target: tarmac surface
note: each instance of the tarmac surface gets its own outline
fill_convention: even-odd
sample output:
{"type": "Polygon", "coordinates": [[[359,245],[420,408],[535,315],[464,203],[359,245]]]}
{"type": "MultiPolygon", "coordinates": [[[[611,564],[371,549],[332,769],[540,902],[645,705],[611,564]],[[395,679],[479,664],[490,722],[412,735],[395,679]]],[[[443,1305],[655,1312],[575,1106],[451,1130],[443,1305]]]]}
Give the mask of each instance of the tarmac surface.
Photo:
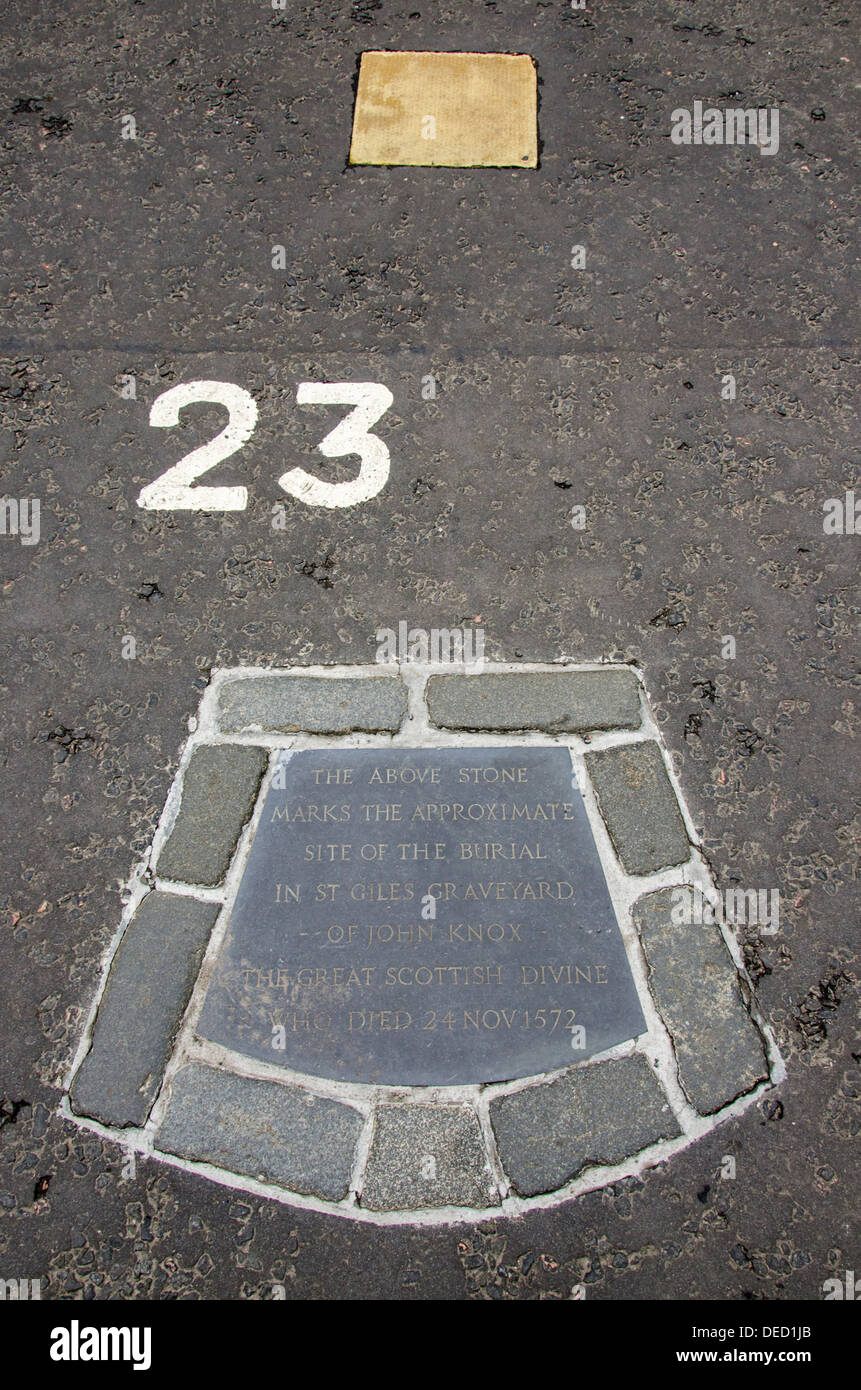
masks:
{"type": "Polygon", "coordinates": [[[677,0],[571,5],[508,0],[410,7],[384,0],[296,5],[76,1],[27,13],[3,0],[0,64],[0,285],[0,460],[6,497],[41,499],[40,541],[2,535],[2,1016],[0,1020],[0,1277],[41,1278],[43,1299],[266,1299],[281,1284],[288,1299],[567,1299],[583,1283],[589,1300],[821,1299],[824,1280],[860,1268],[851,1179],[861,1060],[857,1030],[858,536],[823,532],[823,504],[857,486],[857,326],[852,237],[859,10],[847,0],[677,0]],[[152,836],[210,670],[227,665],[370,662],[378,630],[403,620],[424,628],[480,624],[489,660],[637,662],[719,886],[780,890],[780,933],[742,928],[747,965],[788,1070],[779,1091],[662,1166],[553,1210],[474,1226],[384,1229],[290,1209],[149,1161],[124,1179],[122,1150],[57,1115],[60,1095],[122,906],[122,888],[152,836]],[[357,55],[370,48],[528,52],[539,66],[540,167],[535,171],[347,167],[357,55]],[[135,503],[140,489],[223,427],[223,409],[198,404],[172,429],[152,430],[148,410],[160,392],[190,380],[230,381],[255,396],[260,417],[251,441],[205,481],[249,488],[248,508],[236,512],[147,511],[135,503]],[[370,502],[330,511],[282,493],[277,478],[298,465],[333,483],[356,476],[355,459],[325,461],[315,449],[345,409],[296,404],[298,383],[383,382],[395,399],[375,428],[392,453],[389,482],[370,502]],[[780,150],[673,145],[669,113],[694,103],[780,109],[780,150]],[[736,376],[736,400],[721,399],[724,374],[736,376]],[[123,374],[135,376],[136,399],[122,397],[123,374]],[[585,269],[571,268],[573,246],[586,247],[585,269]]]}

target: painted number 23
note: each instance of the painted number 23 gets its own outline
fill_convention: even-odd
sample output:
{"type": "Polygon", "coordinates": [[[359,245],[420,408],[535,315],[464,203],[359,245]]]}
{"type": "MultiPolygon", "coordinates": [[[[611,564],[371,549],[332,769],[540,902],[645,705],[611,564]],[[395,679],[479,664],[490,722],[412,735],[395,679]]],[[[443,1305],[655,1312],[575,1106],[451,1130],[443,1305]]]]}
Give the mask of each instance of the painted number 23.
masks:
{"type": "MultiPolygon", "coordinates": [[[[248,492],[244,486],[192,486],[196,480],[243,447],[254,431],[258,416],[256,401],[248,391],[229,382],[200,380],[178,385],[159,395],[150,409],[150,425],[158,427],[176,426],[182,408],[195,403],[221,404],[228,410],[228,422],[215,438],[190,452],[141,490],[137,500],[140,507],[153,510],[242,510],[247,506],[248,492]]],[[[328,458],[358,454],[362,465],[355,480],[327,484],[299,467],[289,468],[277,481],[287,494],[314,507],[339,508],[362,504],[380,492],[389,477],[390,455],[384,441],[369,431],[394,401],[391,392],[381,383],[330,383],[302,382],[297,387],[298,404],[349,405],[353,407],[347,417],[325,436],[317,448],[328,458]]]]}

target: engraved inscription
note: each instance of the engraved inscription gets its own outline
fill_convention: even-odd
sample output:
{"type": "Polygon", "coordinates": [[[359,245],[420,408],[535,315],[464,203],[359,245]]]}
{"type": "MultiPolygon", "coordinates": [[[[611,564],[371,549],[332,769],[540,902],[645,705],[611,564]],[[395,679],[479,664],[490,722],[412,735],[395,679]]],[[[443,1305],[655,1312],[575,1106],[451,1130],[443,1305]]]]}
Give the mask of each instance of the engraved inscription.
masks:
{"type": "Polygon", "coordinates": [[[247,1055],[300,1072],[338,1079],[396,1085],[446,1085],[510,1079],[566,1065],[638,1035],[646,1027],[568,751],[558,747],[306,751],[282,754],[273,775],[199,1025],[200,1036],[247,1055]]]}

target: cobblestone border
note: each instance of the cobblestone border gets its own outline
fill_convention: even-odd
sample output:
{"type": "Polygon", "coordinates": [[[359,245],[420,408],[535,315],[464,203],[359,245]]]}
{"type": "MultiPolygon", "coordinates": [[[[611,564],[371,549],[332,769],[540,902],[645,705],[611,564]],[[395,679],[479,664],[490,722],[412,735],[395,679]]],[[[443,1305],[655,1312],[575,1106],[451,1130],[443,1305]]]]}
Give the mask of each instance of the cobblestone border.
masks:
{"type": "Polygon", "coordinates": [[[773,1036],[758,1014],[736,939],[727,928],[677,924],[671,911],[673,890],[697,889],[714,902],[716,890],[651,712],[641,674],[634,666],[486,663],[479,675],[466,666],[405,665],[218,670],[205,691],[150,850],[130,879],[126,910],[104,962],[101,983],[69,1075],[60,1113],[131,1150],[245,1191],[313,1210],[381,1224],[474,1221],[552,1206],[666,1160],[750,1104],[785,1075],[773,1036]],[[570,751],[646,1020],[643,1036],[562,1070],[504,1083],[450,1087],[398,1087],[335,1082],[272,1067],[197,1038],[195,1028],[265,797],[265,773],[284,749],[485,746],[561,745],[570,751]]]}

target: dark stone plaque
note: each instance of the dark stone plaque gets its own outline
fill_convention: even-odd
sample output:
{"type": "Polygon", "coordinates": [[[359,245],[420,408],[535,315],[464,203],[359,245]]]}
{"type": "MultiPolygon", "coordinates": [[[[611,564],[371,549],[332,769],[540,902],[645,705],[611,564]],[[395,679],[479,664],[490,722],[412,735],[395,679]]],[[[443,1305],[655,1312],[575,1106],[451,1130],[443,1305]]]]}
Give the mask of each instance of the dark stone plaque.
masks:
{"type": "Polygon", "coordinates": [[[642,1033],[646,1026],[569,754],[562,747],[466,747],[285,752],[271,782],[202,1015],[199,1035],[238,1052],[304,1073],[341,1080],[399,1085],[447,1085],[505,1080],[562,1067],[642,1033]]]}

